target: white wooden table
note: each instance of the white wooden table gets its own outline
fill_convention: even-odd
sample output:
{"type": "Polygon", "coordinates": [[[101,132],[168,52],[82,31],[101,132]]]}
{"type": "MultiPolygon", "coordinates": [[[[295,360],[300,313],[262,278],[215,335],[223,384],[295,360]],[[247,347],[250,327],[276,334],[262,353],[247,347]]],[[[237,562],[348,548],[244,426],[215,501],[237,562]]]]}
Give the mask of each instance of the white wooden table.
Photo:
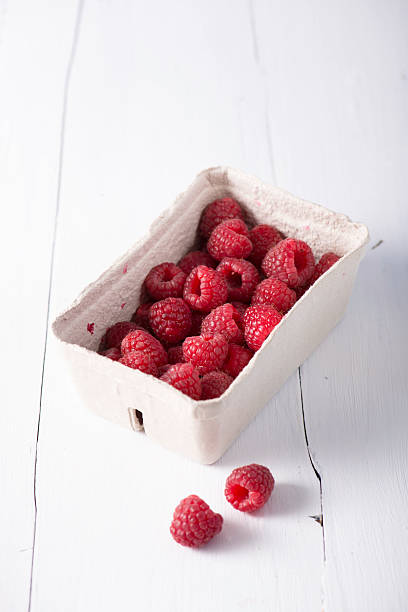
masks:
{"type": "Polygon", "coordinates": [[[408,610],[407,359],[407,237],[408,74],[406,25],[408,6],[404,1],[299,0],[205,1],[0,0],[0,197],[2,217],[2,373],[0,423],[0,609],[4,612],[212,611],[219,610],[330,612],[398,612],[408,610]],[[363,263],[346,318],[288,382],[216,465],[199,466],[166,452],[141,435],[124,431],[92,416],[81,403],[48,331],[51,320],[92,280],[144,233],[151,221],[185,188],[199,170],[218,163],[236,166],[369,225],[373,242],[363,263]],[[194,552],[175,545],[168,533],[171,512],[180,499],[195,491],[225,516],[224,532],[206,549],[194,552]],[[223,500],[223,482],[233,467],[254,461],[269,465],[278,482],[270,504],[255,517],[238,514],[223,500]]]}

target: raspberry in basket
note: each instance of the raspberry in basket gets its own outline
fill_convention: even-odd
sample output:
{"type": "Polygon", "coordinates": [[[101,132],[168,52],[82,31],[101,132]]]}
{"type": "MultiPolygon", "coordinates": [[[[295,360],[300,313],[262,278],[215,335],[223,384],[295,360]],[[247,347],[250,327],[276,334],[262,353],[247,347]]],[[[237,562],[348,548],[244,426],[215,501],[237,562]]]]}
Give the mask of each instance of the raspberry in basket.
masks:
{"type": "Polygon", "coordinates": [[[201,325],[201,334],[210,334],[219,333],[223,335],[227,341],[242,344],[244,340],[243,327],[244,326],[242,317],[236,309],[230,303],[226,303],[215,309],[206,316],[201,325]]]}
{"type": "Polygon", "coordinates": [[[172,263],[165,262],[155,267],[150,271],[145,280],[145,286],[148,293],[154,300],[160,300],[169,297],[181,297],[183,292],[184,283],[186,278],[186,275],[179,267],[172,263]]]}
{"type": "Polygon", "coordinates": [[[157,367],[166,364],[168,361],[167,354],[164,348],[160,342],[145,330],[140,330],[140,329],[129,333],[123,340],[121,344],[122,355],[134,351],[138,351],[150,355],[154,361],[157,367]]]}
{"type": "Polygon", "coordinates": [[[297,296],[295,291],[291,289],[284,283],[278,279],[268,278],[263,281],[257,286],[253,295],[251,305],[264,304],[270,305],[283,314],[289,311],[297,300],[297,296]]]}
{"type": "Polygon", "coordinates": [[[313,254],[309,246],[304,241],[288,238],[283,240],[270,250],[269,250],[262,263],[262,269],[268,278],[276,278],[287,284],[289,288],[294,288],[305,285],[309,280],[313,274],[315,266],[315,262],[313,254]]]}
{"type": "Polygon", "coordinates": [[[132,317],[131,321],[137,324],[137,325],[142,327],[148,330],[150,329],[149,320],[149,314],[150,308],[154,303],[150,301],[139,305],[132,317]]]}
{"type": "Polygon", "coordinates": [[[105,334],[104,339],[102,350],[116,347],[119,348],[124,337],[129,333],[134,330],[138,329],[138,325],[135,323],[127,321],[121,321],[108,328],[105,334]]]}
{"type": "Polygon", "coordinates": [[[252,244],[249,239],[249,232],[245,223],[240,219],[235,218],[225,221],[216,227],[211,234],[207,244],[207,250],[216,260],[221,261],[224,257],[245,258],[251,253],[252,248],[252,244]]]}
{"type": "Polygon", "coordinates": [[[173,365],[177,363],[181,363],[185,361],[184,360],[182,345],[178,345],[176,346],[170,347],[167,352],[168,352],[168,358],[169,364],[173,365]]]}
{"type": "Polygon", "coordinates": [[[226,373],[221,371],[213,371],[204,375],[201,381],[202,391],[201,396],[201,400],[212,399],[220,397],[233,381],[233,378],[226,373]]]}
{"type": "Polygon", "coordinates": [[[204,251],[191,251],[184,256],[177,264],[180,269],[187,275],[196,267],[200,265],[203,265],[210,268],[216,268],[217,263],[210,254],[204,251]]]}
{"type": "Polygon", "coordinates": [[[155,303],[151,306],[149,313],[149,322],[152,330],[158,339],[167,344],[175,344],[186,338],[190,331],[192,322],[191,310],[183,299],[170,297],[155,303]]]}
{"type": "Polygon", "coordinates": [[[162,375],[160,379],[169,384],[190,397],[195,400],[199,400],[201,396],[201,383],[198,371],[191,363],[178,363],[170,366],[162,375]]]}
{"type": "Polygon", "coordinates": [[[253,228],[250,232],[249,237],[253,245],[253,249],[249,258],[253,264],[259,267],[261,264],[263,259],[268,251],[284,238],[279,231],[274,227],[266,224],[262,224],[253,228]]]}
{"type": "Polygon", "coordinates": [[[215,201],[208,205],[204,211],[201,219],[199,229],[202,236],[208,238],[217,225],[228,219],[237,218],[244,219],[244,215],[241,206],[233,198],[222,198],[215,201]]]}
{"type": "Polygon", "coordinates": [[[313,274],[310,280],[310,284],[312,284],[323,274],[335,263],[340,259],[337,255],[332,252],[328,252],[323,254],[320,259],[316,266],[313,274]]]}
{"type": "Polygon", "coordinates": [[[228,293],[227,285],[223,276],[214,270],[205,266],[200,265],[191,271],[185,283],[183,297],[193,310],[204,312],[208,312],[214,308],[226,302],[228,293]]]}
{"type": "Polygon", "coordinates": [[[223,519],[221,515],[212,511],[206,502],[196,495],[190,495],[181,501],[174,511],[173,518],[170,528],[171,534],[175,541],[184,546],[196,548],[206,543],[222,530],[223,519]]]}
{"type": "Polygon", "coordinates": [[[217,333],[213,335],[205,334],[200,336],[190,337],[186,338],[183,344],[183,353],[185,361],[193,364],[199,371],[202,375],[217,369],[221,369],[228,352],[228,343],[223,335],[217,333]]]}
{"type": "Polygon", "coordinates": [[[249,302],[256,287],[260,280],[259,272],[253,264],[243,259],[239,259],[228,257],[224,257],[216,269],[224,276],[227,283],[228,291],[228,297],[229,301],[234,301],[249,302]]]}
{"type": "Polygon", "coordinates": [[[229,503],[235,508],[243,512],[254,512],[263,506],[268,500],[274,487],[274,479],[270,471],[267,467],[256,464],[252,464],[234,469],[227,479],[225,487],[225,496],[229,503]]]}
{"type": "Polygon", "coordinates": [[[256,305],[248,308],[245,313],[244,318],[244,334],[247,345],[253,350],[255,351],[259,350],[266,339],[274,328],[282,320],[282,315],[270,305],[256,305]]]}
{"type": "Polygon", "coordinates": [[[130,368],[139,370],[143,372],[154,376],[158,376],[158,369],[154,359],[149,353],[141,351],[135,350],[136,351],[131,351],[123,355],[118,361],[118,362],[123,364],[130,368]]]}
{"type": "Polygon", "coordinates": [[[236,378],[244,367],[248,364],[254,353],[249,349],[243,347],[233,343],[229,343],[228,352],[227,357],[223,365],[223,371],[230,375],[232,378],[236,378]]]}
{"type": "Polygon", "coordinates": [[[121,352],[119,348],[115,347],[108,349],[101,352],[101,355],[105,356],[113,361],[117,361],[119,360],[121,356],[121,352]]]}

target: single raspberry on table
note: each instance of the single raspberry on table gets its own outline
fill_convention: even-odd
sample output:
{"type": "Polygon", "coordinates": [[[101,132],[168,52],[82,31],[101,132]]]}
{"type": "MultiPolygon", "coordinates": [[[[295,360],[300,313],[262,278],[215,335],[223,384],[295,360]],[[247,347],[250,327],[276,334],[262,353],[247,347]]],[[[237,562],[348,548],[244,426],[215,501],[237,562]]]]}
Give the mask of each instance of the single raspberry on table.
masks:
{"type": "Polygon", "coordinates": [[[267,252],[279,242],[283,239],[282,234],[273,226],[265,224],[255,226],[250,232],[249,237],[253,245],[253,249],[249,257],[250,261],[255,265],[259,267],[267,252]]]}
{"type": "Polygon", "coordinates": [[[231,301],[249,302],[256,287],[260,280],[259,272],[253,264],[243,259],[238,259],[229,257],[225,257],[221,261],[216,270],[224,276],[227,283],[228,291],[228,299],[231,301]]]}
{"type": "Polygon", "coordinates": [[[158,376],[158,368],[153,357],[148,353],[143,351],[136,350],[126,353],[117,361],[130,368],[139,370],[143,372],[154,376],[158,376]]]}
{"type": "Polygon", "coordinates": [[[254,512],[263,506],[268,500],[271,494],[275,484],[274,479],[270,471],[267,467],[256,464],[252,464],[234,469],[226,481],[225,490],[225,496],[229,503],[236,509],[243,512],[254,512]]]}
{"type": "Polygon", "coordinates": [[[150,271],[145,280],[145,286],[148,293],[154,300],[160,300],[169,297],[180,297],[182,296],[184,284],[186,279],[186,275],[179,267],[172,263],[164,262],[155,267],[150,271]]]}
{"type": "Polygon", "coordinates": [[[212,399],[220,397],[233,381],[233,378],[226,373],[221,371],[213,371],[204,375],[201,381],[202,391],[201,396],[201,400],[212,399]]]}
{"type": "Polygon", "coordinates": [[[176,363],[178,364],[171,365],[160,378],[160,380],[164,381],[195,400],[199,400],[201,396],[201,383],[198,371],[191,363],[176,363]]]}
{"type": "Polygon", "coordinates": [[[150,309],[153,304],[154,303],[150,301],[139,305],[135,312],[132,316],[132,322],[148,330],[150,329],[149,318],[149,313],[150,309]]]}
{"type": "Polygon", "coordinates": [[[212,511],[206,502],[196,495],[190,495],[182,500],[176,508],[174,512],[170,530],[172,536],[176,542],[184,546],[196,548],[206,543],[222,530],[223,519],[221,515],[212,511]]]}
{"type": "Polygon", "coordinates": [[[267,305],[256,305],[248,308],[244,316],[244,334],[247,345],[253,350],[255,351],[259,350],[266,339],[274,328],[282,320],[282,316],[274,307],[267,305]]]}
{"type": "Polygon", "coordinates": [[[241,315],[243,317],[247,308],[248,308],[248,304],[242,303],[244,302],[237,301],[233,300],[235,301],[231,301],[231,303],[234,307],[241,315]]]}
{"type": "Polygon", "coordinates": [[[228,352],[227,357],[223,365],[223,371],[230,375],[232,378],[236,378],[242,370],[250,361],[254,354],[252,350],[248,349],[233,343],[229,343],[228,352]]]}
{"type": "Polygon", "coordinates": [[[219,333],[223,335],[228,342],[243,343],[244,339],[243,329],[244,327],[243,319],[239,312],[230,303],[226,303],[218,307],[209,313],[202,322],[201,329],[201,334],[210,334],[219,333]]]}
{"type": "Polygon", "coordinates": [[[134,330],[138,329],[138,325],[136,323],[128,321],[121,321],[116,323],[107,329],[104,336],[104,341],[100,343],[103,344],[103,348],[101,345],[101,350],[104,350],[117,347],[120,348],[121,343],[124,337],[129,333],[134,330]]]}
{"type": "Polygon", "coordinates": [[[121,352],[119,348],[115,347],[108,349],[101,352],[100,354],[112,360],[113,361],[117,361],[119,360],[121,356],[121,352]]]}
{"type": "Polygon", "coordinates": [[[180,269],[187,275],[195,268],[200,265],[203,265],[210,268],[216,268],[217,263],[211,255],[204,251],[191,251],[185,255],[177,264],[180,269]]]}
{"type": "Polygon", "coordinates": [[[190,331],[192,322],[191,311],[189,307],[183,299],[170,297],[155,303],[151,306],[149,313],[149,322],[152,330],[159,340],[168,344],[175,344],[186,338],[190,331]]]}
{"type": "Polygon", "coordinates": [[[193,311],[192,314],[192,323],[190,335],[193,336],[202,334],[201,333],[201,327],[203,319],[207,316],[207,312],[203,312],[193,311]]]}
{"type": "Polygon", "coordinates": [[[283,282],[278,279],[272,278],[267,278],[257,286],[253,295],[251,303],[253,305],[263,304],[270,305],[283,314],[289,311],[297,300],[297,296],[295,291],[291,289],[283,282]]]}
{"type": "Polygon", "coordinates": [[[262,263],[262,269],[267,277],[280,279],[291,288],[295,288],[306,284],[313,274],[315,266],[315,260],[312,252],[309,246],[303,241],[290,238],[286,238],[280,242],[267,253],[262,263]]]}
{"type": "Polygon", "coordinates": [[[214,270],[205,266],[200,265],[192,270],[187,279],[184,286],[184,299],[190,306],[193,310],[197,310],[203,312],[207,312],[226,302],[228,293],[227,285],[223,276],[214,270]]]}
{"type": "Polygon", "coordinates": [[[188,337],[183,343],[183,353],[185,361],[193,364],[199,371],[202,375],[217,369],[221,369],[228,352],[228,343],[223,335],[217,333],[215,334],[204,334],[200,336],[188,337]]]}
{"type": "Polygon", "coordinates": [[[168,360],[171,365],[184,362],[183,350],[182,345],[179,345],[171,347],[168,350],[168,360]]]}
{"type": "Polygon", "coordinates": [[[244,215],[241,206],[233,198],[223,198],[214,201],[206,207],[202,215],[199,226],[199,230],[202,236],[208,238],[217,225],[228,219],[237,218],[244,219],[244,215]]]}
{"type": "Polygon", "coordinates": [[[207,244],[207,250],[215,259],[219,261],[226,257],[241,258],[245,258],[251,253],[252,247],[249,237],[249,232],[245,223],[240,219],[235,218],[223,222],[213,230],[207,244]]]}
{"type": "Polygon", "coordinates": [[[331,267],[340,259],[335,253],[331,252],[327,252],[321,256],[320,260],[316,265],[314,272],[310,280],[310,285],[312,284],[323,274],[331,267]]]}
{"type": "Polygon", "coordinates": [[[160,342],[145,330],[137,330],[130,332],[122,341],[121,346],[122,356],[130,352],[137,351],[150,355],[154,361],[157,367],[166,364],[168,360],[166,351],[160,342]]]}

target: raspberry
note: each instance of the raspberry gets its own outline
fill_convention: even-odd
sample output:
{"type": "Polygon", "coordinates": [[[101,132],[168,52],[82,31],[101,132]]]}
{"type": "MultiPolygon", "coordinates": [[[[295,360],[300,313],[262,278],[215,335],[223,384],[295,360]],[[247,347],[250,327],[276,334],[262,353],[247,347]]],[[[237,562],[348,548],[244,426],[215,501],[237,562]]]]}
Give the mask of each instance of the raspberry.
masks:
{"type": "Polygon", "coordinates": [[[138,328],[138,325],[135,323],[127,321],[121,321],[108,328],[105,334],[104,339],[104,349],[116,348],[120,348],[121,343],[124,337],[132,331],[138,328]]]}
{"type": "Polygon", "coordinates": [[[305,285],[314,272],[315,262],[313,254],[310,248],[305,242],[291,238],[283,240],[270,250],[269,250],[262,263],[262,269],[268,278],[277,278],[285,283],[291,288],[305,285]]]}
{"type": "Polygon", "coordinates": [[[248,308],[248,305],[243,303],[239,301],[231,301],[231,303],[234,307],[241,315],[243,317],[247,308],[248,308]]]}
{"type": "Polygon", "coordinates": [[[220,306],[207,315],[203,321],[201,327],[201,334],[212,334],[219,333],[223,335],[228,342],[243,343],[244,338],[243,331],[243,318],[231,304],[227,303],[220,306]]]}
{"type": "Polygon", "coordinates": [[[170,297],[157,302],[151,306],[149,313],[149,320],[152,330],[159,340],[168,344],[174,344],[184,340],[190,331],[192,322],[191,313],[190,309],[183,299],[170,297]]]}
{"type": "Polygon", "coordinates": [[[310,285],[312,284],[333,265],[340,259],[337,255],[332,252],[327,252],[321,256],[320,260],[316,265],[314,272],[310,280],[310,285]]]}
{"type": "Polygon", "coordinates": [[[241,207],[236,201],[231,198],[224,198],[216,200],[207,206],[202,215],[199,227],[199,231],[203,237],[208,238],[217,225],[228,219],[237,218],[244,219],[244,215],[241,207]]]}
{"type": "Polygon", "coordinates": [[[225,277],[228,289],[228,299],[245,302],[249,302],[254,291],[257,285],[260,281],[260,276],[257,270],[253,264],[243,259],[238,259],[226,257],[221,262],[215,269],[225,277]]]}
{"type": "Polygon", "coordinates": [[[252,357],[254,353],[249,349],[243,347],[233,343],[230,343],[228,349],[228,354],[223,366],[223,371],[230,375],[232,378],[236,378],[242,370],[248,363],[252,357]]]}
{"type": "Polygon", "coordinates": [[[178,346],[170,347],[168,350],[168,358],[169,364],[173,364],[180,363],[184,361],[183,350],[182,345],[176,345],[178,346]]]}
{"type": "Polygon", "coordinates": [[[205,374],[211,371],[221,368],[228,352],[228,345],[227,341],[223,335],[217,333],[213,335],[205,334],[199,336],[191,337],[187,337],[183,344],[183,352],[185,361],[191,363],[198,368],[200,374],[205,374]]]}
{"type": "Polygon", "coordinates": [[[307,284],[299,287],[296,287],[294,290],[296,294],[297,298],[298,301],[310,287],[310,285],[308,282],[307,284]]]}
{"type": "Polygon", "coordinates": [[[173,364],[168,363],[168,364],[163,365],[158,367],[158,376],[160,377],[165,374],[168,370],[173,364]]]}
{"type": "Polygon", "coordinates": [[[190,334],[192,336],[201,334],[201,327],[203,319],[208,315],[205,313],[194,311],[196,312],[192,312],[192,324],[190,334]]]}
{"type": "Polygon", "coordinates": [[[221,515],[212,511],[208,505],[201,498],[196,495],[190,495],[181,501],[174,511],[173,518],[170,528],[171,534],[175,541],[184,546],[191,547],[198,547],[206,543],[222,530],[223,519],[221,515]]]}
{"type": "Polygon", "coordinates": [[[149,313],[150,309],[153,304],[154,303],[150,301],[140,305],[132,316],[131,321],[144,328],[148,330],[150,329],[149,320],[149,313]]]}
{"type": "Polygon", "coordinates": [[[214,270],[205,266],[198,266],[192,270],[187,278],[184,288],[184,299],[190,306],[193,310],[197,310],[203,312],[208,312],[214,308],[224,303],[227,299],[228,291],[226,282],[223,276],[214,270]]]}
{"type": "Polygon", "coordinates": [[[274,487],[274,479],[270,471],[267,467],[256,464],[252,464],[234,469],[226,481],[225,490],[225,495],[227,500],[234,508],[243,512],[254,512],[263,506],[268,500],[274,487]]]}
{"type": "Polygon", "coordinates": [[[251,304],[254,305],[263,304],[270,305],[283,314],[284,314],[290,310],[296,301],[297,297],[296,292],[288,287],[287,285],[278,279],[268,278],[260,283],[257,287],[253,295],[251,304]]]}
{"type": "Polygon", "coordinates": [[[184,256],[177,264],[180,269],[187,275],[196,267],[200,265],[203,265],[210,268],[215,268],[217,264],[213,257],[204,251],[191,251],[184,256]]]}
{"type": "Polygon", "coordinates": [[[263,224],[255,227],[250,231],[249,236],[253,246],[253,249],[249,258],[253,264],[259,267],[267,252],[279,242],[283,239],[281,234],[274,226],[263,224]]]}
{"type": "Polygon", "coordinates": [[[156,364],[153,358],[149,353],[142,351],[138,350],[134,350],[127,353],[120,358],[118,362],[130,368],[139,370],[147,374],[150,374],[154,376],[158,376],[158,369],[156,364]]]}
{"type": "Polygon", "coordinates": [[[165,373],[161,376],[160,380],[164,381],[195,400],[199,400],[201,396],[201,384],[199,374],[196,368],[190,363],[177,363],[169,367],[165,373]]]}
{"type": "Polygon", "coordinates": [[[249,233],[247,227],[243,221],[235,218],[225,221],[216,227],[211,234],[207,244],[207,250],[213,257],[219,261],[225,257],[246,258],[251,252],[252,248],[252,244],[249,239],[249,233]]]}
{"type": "Polygon", "coordinates": [[[244,316],[244,321],[245,327],[244,332],[246,343],[252,350],[256,351],[261,348],[263,343],[277,324],[281,321],[282,315],[270,305],[256,305],[248,308],[244,316]]]}
{"type": "Polygon", "coordinates": [[[201,381],[202,389],[201,399],[204,400],[208,399],[212,399],[220,397],[233,381],[233,378],[224,372],[220,371],[214,371],[208,373],[204,375],[201,381]]]}
{"type": "Polygon", "coordinates": [[[146,331],[144,330],[136,330],[131,332],[122,340],[121,349],[123,355],[133,351],[138,351],[150,355],[157,367],[158,367],[167,363],[167,354],[164,348],[159,341],[146,331]]]}
{"type": "Polygon", "coordinates": [[[184,283],[186,278],[186,274],[182,270],[172,263],[165,262],[155,267],[150,271],[145,280],[146,289],[149,295],[156,300],[160,300],[169,297],[181,297],[183,292],[184,283]]]}
{"type": "Polygon", "coordinates": [[[113,361],[117,361],[119,360],[121,356],[121,352],[119,348],[115,347],[111,348],[104,351],[100,354],[112,360],[113,361]]]}

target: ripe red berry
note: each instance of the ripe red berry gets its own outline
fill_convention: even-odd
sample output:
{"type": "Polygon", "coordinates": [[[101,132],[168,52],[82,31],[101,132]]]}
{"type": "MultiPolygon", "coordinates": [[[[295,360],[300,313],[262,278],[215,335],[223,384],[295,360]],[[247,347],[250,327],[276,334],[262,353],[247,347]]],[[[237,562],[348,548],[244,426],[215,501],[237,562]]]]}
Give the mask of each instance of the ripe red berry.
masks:
{"type": "Polygon", "coordinates": [[[214,308],[224,303],[227,299],[228,291],[226,282],[223,276],[214,270],[205,266],[199,266],[191,271],[185,283],[184,290],[184,299],[190,306],[193,310],[197,310],[203,312],[208,312],[214,308]]]}
{"type": "Polygon", "coordinates": [[[270,305],[283,314],[285,314],[293,306],[297,299],[297,296],[294,290],[290,289],[287,285],[278,279],[268,278],[263,281],[257,286],[253,295],[251,303],[252,305],[263,304],[270,305]]]}
{"type": "Polygon", "coordinates": [[[237,301],[231,301],[231,303],[234,307],[241,315],[243,317],[247,308],[248,308],[248,304],[244,304],[243,302],[237,301]]]}
{"type": "Polygon", "coordinates": [[[154,300],[160,300],[169,297],[181,297],[183,292],[184,283],[186,278],[185,274],[179,267],[172,263],[165,262],[155,267],[150,271],[145,280],[145,286],[148,293],[154,300]]]}
{"type": "Polygon", "coordinates": [[[121,356],[121,352],[119,348],[115,347],[108,349],[101,352],[101,355],[105,356],[113,361],[117,361],[119,360],[121,356]]]}
{"type": "Polygon", "coordinates": [[[149,320],[149,313],[150,309],[154,302],[149,301],[140,305],[132,316],[132,322],[148,330],[150,329],[149,320]]]}
{"type": "Polygon", "coordinates": [[[195,400],[199,400],[201,396],[201,384],[198,370],[190,363],[177,363],[169,367],[165,373],[161,376],[160,380],[164,381],[195,400]]]}
{"type": "Polygon", "coordinates": [[[156,364],[152,356],[148,352],[136,350],[126,353],[117,361],[130,368],[139,370],[143,372],[154,376],[158,376],[158,369],[156,364]]]}
{"type": "Polygon", "coordinates": [[[234,300],[244,302],[249,302],[256,287],[260,280],[260,276],[257,270],[253,264],[243,259],[239,259],[224,257],[216,269],[224,276],[227,283],[228,291],[228,298],[231,302],[234,300]]]}
{"type": "Polygon", "coordinates": [[[244,215],[241,207],[236,201],[231,198],[222,198],[215,201],[208,205],[204,211],[200,222],[199,229],[202,236],[208,238],[217,225],[228,219],[237,218],[244,219],[244,215]]]}
{"type": "Polygon", "coordinates": [[[130,332],[136,329],[138,329],[138,325],[135,323],[127,321],[121,321],[108,328],[105,334],[104,339],[104,345],[103,349],[108,349],[116,347],[119,348],[124,337],[130,332]]]}
{"type": "Polygon", "coordinates": [[[291,288],[293,288],[304,285],[308,282],[314,272],[315,262],[313,254],[309,246],[304,241],[288,238],[283,240],[270,250],[269,250],[262,263],[262,269],[267,277],[279,279],[291,288]]]}
{"type": "Polygon", "coordinates": [[[122,355],[134,351],[142,352],[150,355],[158,367],[167,363],[167,354],[164,348],[159,341],[146,331],[144,330],[136,330],[129,333],[122,341],[121,347],[122,355]]]}
{"type": "Polygon", "coordinates": [[[199,371],[202,375],[222,367],[228,352],[228,343],[223,335],[217,333],[213,335],[205,334],[200,336],[190,337],[186,338],[183,344],[183,352],[185,361],[193,364],[199,371]]]}
{"type": "Polygon", "coordinates": [[[340,259],[337,255],[332,252],[328,252],[323,254],[320,259],[316,266],[313,274],[309,281],[311,285],[323,274],[340,259]]]}
{"type": "Polygon", "coordinates": [[[173,518],[170,528],[171,534],[175,541],[184,546],[191,547],[198,547],[206,543],[222,530],[223,519],[221,515],[212,511],[208,505],[201,498],[196,495],[190,495],[181,501],[174,511],[173,518]]]}
{"type": "Polygon", "coordinates": [[[204,400],[208,399],[212,399],[220,397],[233,381],[233,378],[226,373],[221,371],[213,371],[204,375],[201,381],[202,390],[201,399],[204,400]]]}
{"type": "Polygon", "coordinates": [[[230,343],[228,349],[228,354],[223,366],[223,371],[230,375],[232,378],[236,378],[245,366],[247,365],[254,354],[252,350],[243,347],[233,343],[230,343]]]}
{"type": "Polygon", "coordinates": [[[266,224],[261,224],[253,228],[249,233],[249,237],[253,246],[253,249],[249,257],[251,262],[258,267],[260,266],[267,252],[284,238],[279,231],[274,227],[266,224]]]}
{"type": "Polygon", "coordinates": [[[206,316],[201,325],[201,334],[212,334],[219,333],[223,335],[227,341],[242,344],[244,340],[243,327],[243,319],[239,312],[231,305],[233,304],[226,303],[215,309],[206,316]]]}
{"type": "Polygon", "coordinates": [[[200,265],[203,265],[210,268],[215,268],[217,264],[213,257],[204,251],[191,251],[184,256],[178,263],[178,267],[187,275],[195,268],[200,265]]]}
{"type": "Polygon", "coordinates": [[[236,509],[243,512],[254,512],[263,506],[268,500],[274,487],[274,479],[270,471],[267,467],[256,464],[252,464],[234,469],[226,481],[225,490],[225,496],[229,503],[236,509]]]}
{"type": "Polygon", "coordinates": [[[256,305],[248,308],[245,313],[244,318],[244,325],[245,323],[244,334],[247,345],[253,350],[256,351],[260,349],[263,343],[277,324],[281,321],[282,315],[271,306],[265,305],[256,305]]]}
{"type": "Polygon", "coordinates": [[[240,219],[229,219],[216,227],[211,234],[207,244],[207,250],[213,257],[219,261],[225,257],[242,258],[247,258],[253,248],[249,238],[249,232],[244,222],[240,219]]]}
{"type": "Polygon", "coordinates": [[[180,363],[184,361],[183,350],[182,345],[176,345],[178,346],[170,347],[168,350],[168,358],[169,364],[173,364],[180,363]]]}
{"type": "Polygon", "coordinates": [[[149,322],[152,330],[159,340],[168,344],[175,344],[186,338],[190,331],[192,322],[191,313],[190,309],[183,299],[170,297],[155,303],[151,306],[149,313],[149,322]]]}

